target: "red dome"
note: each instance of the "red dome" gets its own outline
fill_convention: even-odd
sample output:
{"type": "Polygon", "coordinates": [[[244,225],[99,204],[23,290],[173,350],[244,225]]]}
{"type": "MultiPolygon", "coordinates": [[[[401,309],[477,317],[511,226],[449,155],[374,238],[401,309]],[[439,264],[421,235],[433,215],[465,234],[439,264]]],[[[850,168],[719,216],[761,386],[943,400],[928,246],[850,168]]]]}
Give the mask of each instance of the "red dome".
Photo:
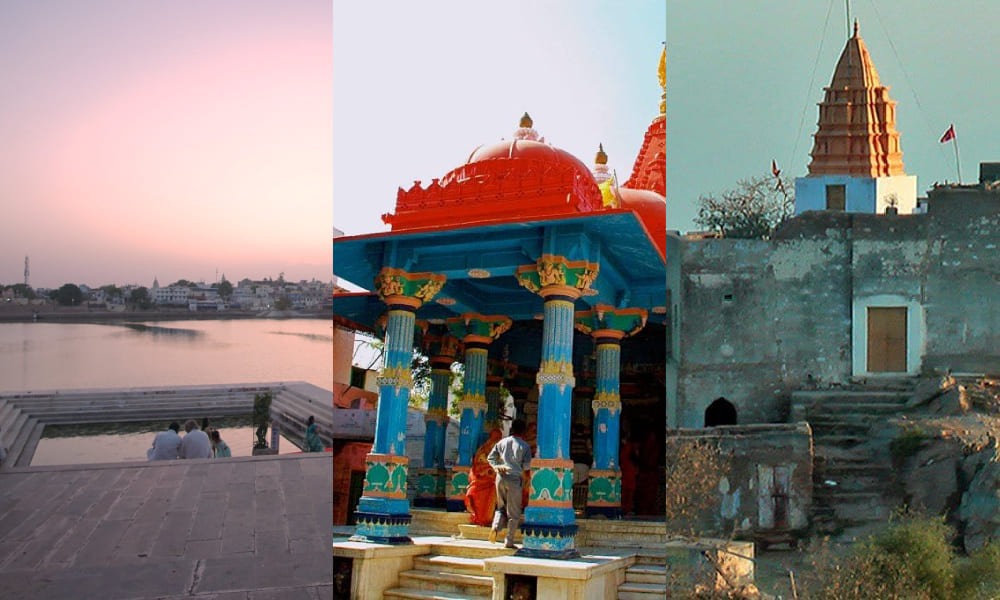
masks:
{"type": "Polygon", "coordinates": [[[635,212],[646,229],[648,234],[661,252],[662,257],[666,255],[666,201],[664,197],[655,192],[647,190],[639,190],[622,187],[618,190],[621,207],[635,212]]]}
{"type": "Polygon", "coordinates": [[[568,152],[542,142],[523,139],[515,139],[492,144],[479,146],[468,157],[466,165],[494,159],[521,159],[532,160],[549,165],[570,169],[586,184],[597,185],[590,170],[584,163],[568,152]]]}

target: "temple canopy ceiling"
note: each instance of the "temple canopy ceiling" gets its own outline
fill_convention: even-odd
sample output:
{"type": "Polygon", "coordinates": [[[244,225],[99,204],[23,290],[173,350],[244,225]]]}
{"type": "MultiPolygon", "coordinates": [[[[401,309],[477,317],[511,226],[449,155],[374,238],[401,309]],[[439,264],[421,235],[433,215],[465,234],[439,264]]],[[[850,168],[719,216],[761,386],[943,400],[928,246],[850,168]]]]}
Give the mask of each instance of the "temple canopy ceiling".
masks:
{"type": "MultiPolygon", "coordinates": [[[[433,301],[417,310],[417,318],[431,320],[446,319],[470,312],[504,315],[516,320],[531,320],[542,313],[542,298],[520,285],[515,277],[517,268],[534,264],[544,254],[563,256],[570,260],[586,260],[600,265],[598,275],[589,292],[577,300],[577,310],[586,310],[599,305],[643,308],[650,311],[650,321],[662,321],[665,308],[665,261],[636,214],[628,210],[613,210],[593,214],[526,222],[512,222],[446,229],[394,232],[337,238],[333,244],[334,271],[337,276],[369,290],[382,267],[393,267],[413,273],[427,272],[445,275],[448,279],[433,301]]],[[[334,313],[365,327],[371,327],[386,307],[375,295],[346,294],[334,298],[334,313]]]]}

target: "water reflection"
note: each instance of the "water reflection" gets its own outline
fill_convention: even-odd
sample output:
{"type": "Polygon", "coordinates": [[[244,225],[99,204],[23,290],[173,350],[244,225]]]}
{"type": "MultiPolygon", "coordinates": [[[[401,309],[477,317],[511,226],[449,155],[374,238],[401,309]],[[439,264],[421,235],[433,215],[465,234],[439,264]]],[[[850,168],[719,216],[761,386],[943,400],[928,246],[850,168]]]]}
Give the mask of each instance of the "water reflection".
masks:
{"type": "MultiPolygon", "coordinates": [[[[167,429],[170,421],[45,426],[30,466],[40,466],[135,461],[146,461],[146,450],[150,448],[155,434],[167,429]]],[[[251,456],[255,437],[252,416],[226,417],[211,420],[211,428],[219,430],[222,438],[230,447],[233,457],[251,456]]],[[[299,452],[299,448],[282,434],[278,453],[285,454],[299,452]]],[[[178,416],[177,423],[182,424],[186,419],[178,416]]]]}
{"type": "Polygon", "coordinates": [[[195,338],[205,335],[203,331],[192,329],[166,327],[155,325],[149,325],[141,323],[123,323],[120,325],[139,333],[149,334],[155,337],[164,336],[176,338],[195,338]]]}
{"type": "Polygon", "coordinates": [[[311,333],[280,331],[269,331],[268,334],[293,336],[312,341],[315,341],[325,343],[331,343],[333,339],[332,333],[328,335],[311,333]]]}

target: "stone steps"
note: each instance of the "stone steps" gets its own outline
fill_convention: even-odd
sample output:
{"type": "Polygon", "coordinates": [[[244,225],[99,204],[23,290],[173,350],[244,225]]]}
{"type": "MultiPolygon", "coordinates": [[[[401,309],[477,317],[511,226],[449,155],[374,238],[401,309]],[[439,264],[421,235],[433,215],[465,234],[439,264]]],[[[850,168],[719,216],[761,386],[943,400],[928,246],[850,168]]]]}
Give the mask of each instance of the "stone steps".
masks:
{"type": "Polygon", "coordinates": [[[619,586],[617,596],[619,600],[651,600],[655,599],[660,600],[667,597],[667,591],[666,584],[640,583],[630,583],[626,582],[619,586]]]}
{"type": "Polygon", "coordinates": [[[435,545],[431,548],[435,554],[418,557],[414,560],[414,569],[400,573],[398,587],[388,590],[384,594],[383,598],[428,598],[449,600],[459,598],[471,599],[478,598],[487,599],[492,598],[494,578],[485,572],[483,558],[500,555],[491,548],[479,549],[475,547],[435,545]]]}
{"type": "Polygon", "coordinates": [[[891,513],[896,501],[891,492],[892,472],[887,449],[884,453],[864,445],[872,439],[872,428],[882,425],[903,411],[916,386],[916,379],[878,381],[872,386],[857,384],[843,390],[801,391],[792,393],[793,415],[809,422],[814,434],[814,451],[813,504],[810,511],[813,532],[821,534],[836,534],[852,527],[862,527],[873,522],[885,520],[891,513]]]}
{"type": "Polygon", "coordinates": [[[12,465],[18,467],[29,467],[34,454],[41,437],[46,424],[40,422],[35,424],[30,433],[25,444],[21,450],[16,462],[12,465]]]}
{"type": "MultiPolygon", "coordinates": [[[[8,447],[8,455],[4,465],[11,466],[16,466],[21,459],[24,450],[37,424],[37,420],[28,416],[21,414],[26,417],[22,425],[19,426],[17,436],[12,445],[8,447]]],[[[30,463],[30,454],[27,457],[30,463]]]]}

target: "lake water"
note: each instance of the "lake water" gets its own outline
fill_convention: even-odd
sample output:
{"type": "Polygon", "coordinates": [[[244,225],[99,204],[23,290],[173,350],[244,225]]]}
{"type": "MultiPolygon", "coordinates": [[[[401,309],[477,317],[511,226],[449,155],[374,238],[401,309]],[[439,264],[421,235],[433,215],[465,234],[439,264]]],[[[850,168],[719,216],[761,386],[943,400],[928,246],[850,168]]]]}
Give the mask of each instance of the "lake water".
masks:
{"type": "MultiPolygon", "coordinates": [[[[325,319],[246,319],[212,321],[200,320],[110,324],[0,323],[0,391],[31,391],[67,389],[304,381],[331,390],[332,322],[325,319]]],[[[164,430],[169,423],[45,427],[31,466],[143,460],[155,433],[164,430]]],[[[230,445],[234,456],[249,456],[254,433],[248,419],[222,422],[218,426],[224,440],[230,445]]],[[[281,453],[299,451],[291,442],[282,439],[281,453]]]]}
{"type": "Polygon", "coordinates": [[[213,321],[205,320],[104,324],[22,323],[0,323],[0,391],[15,391],[117,387],[276,382],[301,380],[331,390],[332,340],[332,322],[326,319],[242,319],[213,321]]]}
{"type": "MultiPolygon", "coordinates": [[[[70,464],[86,464],[127,461],[146,461],[146,449],[151,447],[154,436],[165,429],[170,424],[163,422],[133,422],[114,424],[60,425],[46,427],[31,462],[31,466],[40,466],[70,464]]],[[[230,446],[232,457],[251,456],[255,435],[251,416],[241,417],[228,417],[212,420],[211,427],[220,431],[220,437],[230,446]]],[[[299,448],[282,435],[279,444],[279,454],[300,452],[299,448]]],[[[271,435],[270,430],[266,436],[270,443],[271,435]]]]}

